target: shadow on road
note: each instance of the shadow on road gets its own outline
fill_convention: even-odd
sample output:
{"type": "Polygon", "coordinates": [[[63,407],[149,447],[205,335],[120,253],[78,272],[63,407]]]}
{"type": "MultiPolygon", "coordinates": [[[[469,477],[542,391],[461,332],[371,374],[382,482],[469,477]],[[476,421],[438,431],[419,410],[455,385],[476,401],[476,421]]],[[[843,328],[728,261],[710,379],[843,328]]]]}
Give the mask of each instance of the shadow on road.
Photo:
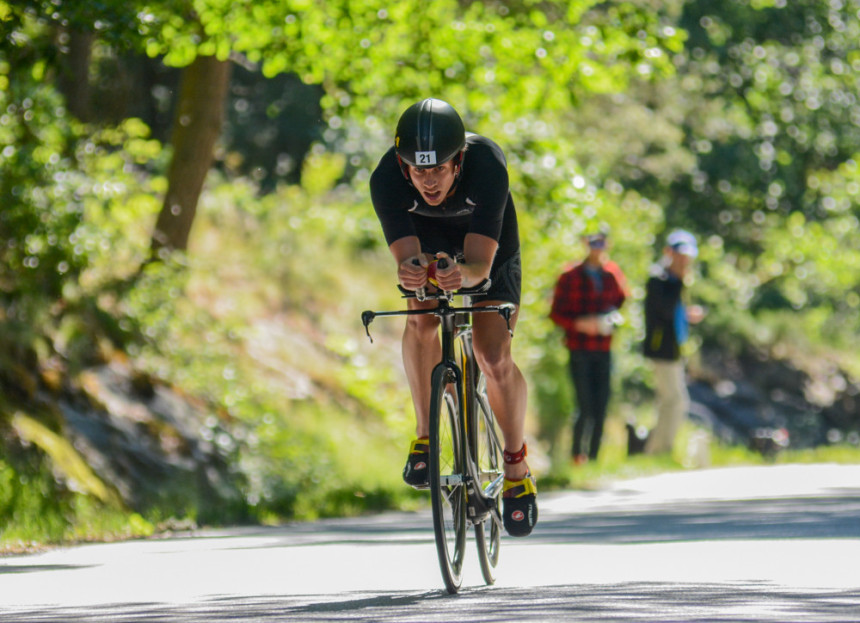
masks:
{"type": "MultiPolygon", "coordinates": [[[[528,539],[529,543],[609,543],[620,544],[733,539],[838,538],[860,538],[860,495],[849,495],[726,501],[674,501],[670,504],[617,506],[580,512],[543,512],[535,532],[528,539]]],[[[252,527],[232,530],[221,535],[212,532],[208,537],[214,539],[241,536],[266,538],[256,545],[242,544],[241,549],[306,546],[311,545],[411,545],[433,543],[432,521],[428,512],[390,513],[377,517],[334,519],[275,527],[252,527]]],[[[188,537],[198,541],[205,534],[188,537]]]]}
{"type": "Polygon", "coordinates": [[[719,620],[747,622],[790,621],[856,621],[860,590],[821,593],[777,590],[771,586],[751,584],[697,584],[621,583],[612,585],[549,586],[532,589],[483,588],[466,590],[453,597],[441,591],[417,593],[380,592],[372,594],[312,595],[283,598],[268,597],[212,600],[192,606],[168,607],[151,604],[131,604],[106,608],[101,616],[98,608],[79,613],[69,609],[3,613],[3,623],[41,623],[106,621],[176,623],[216,623],[224,621],[346,621],[358,623],[402,623],[436,621],[475,621],[507,623],[511,621],[684,621],[695,623],[719,620]]]}
{"type": "MultiPolygon", "coordinates": [[[[237,597],[208,597],[182,606],[162,603],[126,603],[80,608],[19,608],[0,612],[2,623],[84,622],[105,621],[176,623],[218,623],[224,621],[316,621],[402,623],[433,621],[626,621],[751,622],[790,621],[843,622],[860,620],[860,582],[838,582],[838,588],[811,589],[805,584],[783,585],[776,581],[740,581],[745,575],[689,577],[689,581],[643,581],[622,575],[617,582],[608,581],[604,578],[580,574],[585,580],[558,586],[557,581],[529,588],[467,587],[453,597],[441,590],[373,590],[326,593],[315,587],[305,591],[320,594],[291,594],[287,586],[282,593],[237,597]]],[[[546,552],[567,545],[694,543],[775,540],[798,543],[820,540],[822,549],[829,543],[831,559],[815,568],[833,571],[846,580],[856,573],[856,557],[840,556],[841,548],[860,540],[860,491],[852,487],[841,494],[737,500],[680,499],[648,504],[642,499],[626,501],[578,498],[546,497],[546,510],[532,536],[515,544],[522,551],[535,544],[546,552]]],[[[284,548],[284,561],[290,560],[290,547],[354,544],[365,548],[357,567],[373,574],[373,558],[378,545],[430,544],[433,539],[429,513],[388,513],[377,517],[333,520],[271,528],[246,528],[194,536],[195,544],[210,538],[206,551],[284,548]]],[[[5,573],[20,574],[31,570],[20,565],[6,566],[5,573]]],[[[708,565],[708,561],[679,558],[680,565],[708,565]]],[[[798,566],[809,569],[809,560],[797,559],[798,566]]],[[[179,539],[172,541],[180,551],[187,543],[179,539]]],[[[588,560],[570,562],[588,566],[588,560]]],[[[755,579],[779,576],[753,575],[755,579]]]]}
{"type": "MultiPolygon", "coordinates": [[[[544,512],[534,532],[528,539],[529,543],[601,544],[659,543],[675,541],[808,538],[860,538],[860,495],[843,497],[809,497],[727,501],[675,501],[670,504],[593,509],[586,512],[544,512]]],[[[383,522],[372,518],[335,520],[270,528],[251,528],[245,533],[249,536],[266,536],[267,540],[260,548],[318,545],[407,545],[433,542],[432,524],[429,513],[386,514],[383,522]]]]}
{"type": "Polygon", "coordinates": [[[75,565],[53,564],[48,565],[0,565],[0,575],[7,574],[32,573],[39,573],[47,571],[62,571],[84,569],[93,565],[75,565]]]}
{"type": "Polygon", "coordinates": [[[593,512],[550,517],[541,520],[531,540],[555,543],[646,543],[675,541],[808,538],[860,538],[860,496],[854,497],[813,497],[734,501],[678,502],[665,506],[605,512],[593,512]]]}

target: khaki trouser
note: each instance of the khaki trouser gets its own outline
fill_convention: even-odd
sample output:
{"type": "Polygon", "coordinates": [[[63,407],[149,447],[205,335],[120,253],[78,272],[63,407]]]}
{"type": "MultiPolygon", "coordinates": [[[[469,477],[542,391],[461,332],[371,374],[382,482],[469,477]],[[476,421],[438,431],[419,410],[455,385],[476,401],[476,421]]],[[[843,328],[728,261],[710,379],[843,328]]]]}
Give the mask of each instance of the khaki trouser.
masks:
{"type": "Polygon", "coordinates": [[[655,399],[657,414],[657,424],[650,432],[644,451],[649,454],[667,453],[672,451],[675,437],[688,412],[690,400],[686,384],[684,361],[680,359],[676,361],[660,360],[653,360],[655,384],[655,399]]]}

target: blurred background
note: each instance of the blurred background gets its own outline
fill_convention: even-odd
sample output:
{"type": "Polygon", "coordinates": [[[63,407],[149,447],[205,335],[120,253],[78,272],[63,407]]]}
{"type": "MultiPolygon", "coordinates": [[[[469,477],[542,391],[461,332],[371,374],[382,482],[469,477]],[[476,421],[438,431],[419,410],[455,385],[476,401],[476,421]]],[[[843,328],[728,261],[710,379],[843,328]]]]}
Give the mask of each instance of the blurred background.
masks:
{"type": "Polygon", "coordinates": [[[374,344],[363,333],[360,311],[401,307],[393,265],[369,200],[368,175],[393,140],[395,120],[408,105],[426,96],[444,98],[460,111],[468,129],[492,137],[506,152],[524,252],[524,298],[514,355],[529,380],[529,446],[542,488],[599,486],[601,479],[653,471],[761,461],[857,461],[860,457],[858,326],[860,322],[860,101],[860,1],[676,0],[497,2],[338,0],[101,0],[0,0],[0,550],[49,543],[143,535],[207,524],[271,522],[419,506],[427,502],[399,480],[415,420],[400,361],[400,321],[373,323],[374,344]],[[631,291],[614,343],[614,391],[601,458],[577,470],[568,463],[573,402],[562,335],[547,318],[553,285],[564,267],[585,257],[580,236],[608,226],[612,257],[626,274],[631,291]],[[672,457],[627,456],[627,426],[653,425],[651,373],[640,354],[644,283],[670,228],[693,231],[701,247],[688,293],[708,311],[686,352],[693,408],[672,457]]]}

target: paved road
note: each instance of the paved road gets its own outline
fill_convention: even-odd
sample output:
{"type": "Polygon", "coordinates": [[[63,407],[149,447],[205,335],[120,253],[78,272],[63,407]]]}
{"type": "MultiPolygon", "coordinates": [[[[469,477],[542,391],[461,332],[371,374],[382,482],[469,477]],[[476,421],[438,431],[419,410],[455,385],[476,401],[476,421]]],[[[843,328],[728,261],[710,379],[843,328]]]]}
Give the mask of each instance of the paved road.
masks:
{"type": "Polygon", "coordinates": [[[539,527],[529,539],[505,539],[496,586],[483,587],[476,556],[467,559],[464,589],[456,596],[446,595],[437,568],[428,513],[387,514],[370,519],[325,521],[293,526],[203,532],[183,538],[81,546],[33,555],[0,558],[0,622],[11,623],[106,621],[114,622],[329,621],[372,622],[457,621],[860,621],[860,466],[796,465],[694,471],[620,482],[600,492],[543,494],[539,527]]]}

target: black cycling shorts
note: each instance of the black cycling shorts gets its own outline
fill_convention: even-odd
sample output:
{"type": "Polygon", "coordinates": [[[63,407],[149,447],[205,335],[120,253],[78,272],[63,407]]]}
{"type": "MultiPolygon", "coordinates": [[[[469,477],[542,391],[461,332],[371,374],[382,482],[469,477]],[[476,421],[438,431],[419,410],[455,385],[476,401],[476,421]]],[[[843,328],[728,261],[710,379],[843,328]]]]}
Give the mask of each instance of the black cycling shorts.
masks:
{"type": "Polygon", "coordinates": [[[518,252],[497,266],[494,266],[490,276],[491,282],[490,288],[485,295],[476,300],[502,301],[520,305],[522,273],[520,252],[518,252]]]}

